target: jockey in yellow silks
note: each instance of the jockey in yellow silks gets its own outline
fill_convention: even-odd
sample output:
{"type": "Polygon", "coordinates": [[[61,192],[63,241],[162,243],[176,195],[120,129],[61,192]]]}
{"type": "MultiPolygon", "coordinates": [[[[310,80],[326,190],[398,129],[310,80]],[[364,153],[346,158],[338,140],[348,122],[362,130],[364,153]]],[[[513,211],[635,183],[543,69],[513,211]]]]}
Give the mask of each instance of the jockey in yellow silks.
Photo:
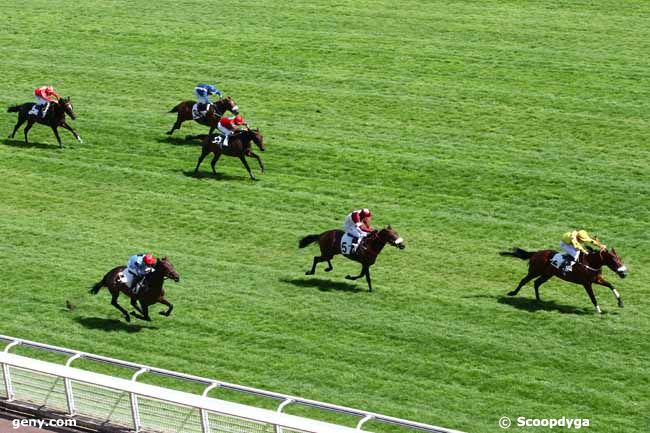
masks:
{"type": "Polygon", "coordinates": [[[566,271],[572,267],[573,263],[578,262],[580,253],[588,254],[588,252],[582,243],[587,243],[595,246],[601,249],[605,249],[606,245],[600,243],[598,239],[592,237],[584,230],[574,230],[565,233],[562,237],[560,243],[560,247],[570,256],[570,260],[565,260],[562,267],[562,271],[566,271]]]}

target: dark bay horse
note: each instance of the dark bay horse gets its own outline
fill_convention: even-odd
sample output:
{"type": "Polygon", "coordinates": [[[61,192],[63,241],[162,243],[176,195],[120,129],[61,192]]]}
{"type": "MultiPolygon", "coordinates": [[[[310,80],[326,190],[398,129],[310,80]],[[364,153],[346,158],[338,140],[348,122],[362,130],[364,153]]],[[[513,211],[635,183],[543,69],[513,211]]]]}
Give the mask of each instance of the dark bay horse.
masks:
{"type": "Polygon", "coordinates": [[[214,156],[211,162],[212,172],[216,175],[216,164],[222,154],[239,158],[253,180],[256,179],[251,170],[245,157],[248,156],[257,159],[263,174],[265,167],[260,157],[251,150],[251,142],[254,142],[261,151],[265,151],[265,147],[263,143],[263,137],[258,129],[245,129],[240,132],[232,135],[229,138],[227,147],[222,145],[223,136],[219,135],[208,135],[202,134],[191,136],[186,136],[186,140],[197,139],[201,139],[202,151],[197,163],[194,173],[196,177],[200,166],[204,159],[209,153],[213,153],[214,156]]]}
{"type": "Polygon", "coordinates": [[[592,288],[593,284],[601,285],[610,288],[618,301],[618,305],[621,309],[624,305],[619,293],[612,284],[606,281],[602,276],[602,267],[607,266],[621,278],[625,278],[628,272],[627,268],[622,262],[615,249],[609,250],[605,249],[598,251],[593,251],[586,255],[580,254],[580,262],[574,264],[570,272],[564,273],[551,264],[551,260],[557,252],[552,250],[543,250],[535,252],[529,252],[519,248],[514,248],[513,251],[499,252],[503,256],[512,256],[524,260],[529,260],[528,274],[521,280],[516,289],[507,294],[514,297],[526,283],[535,278],[534,285],[536,299],[540,302],[539,288],[542,284],[554,276],[569,282],[582,285],[585,289],[595,308],[597,313],[601,313],[601,309],[598,304],[592,288]]]}
{"type": "MultiPolygon", "coordinates": [[[[208,134],[212,134],[220,119],[227,110],[236,115],[240,112],[238,106],[230,96],[228,96],[210,104],[210,108],[205,116],[195,119],[197,123],[211,127],[208,134]]],[[[180,129],[182,123],[188,120],[193,120],[192,108],[197,101],[183,101],[170,110],[170,113],[177,112],[177,119],[175,123],[167,133],[170,136],[176,129],[180,129]]]]}
{"type": "Polygon", "coordinates": [[[168,310],[158,313],[164,316],[168,316],[172,313],[173,306],[164,296],[163,282],[167,277],[179,283],[180,278],[179,274],[175,271],[171,263],[165,257],[158,260],[154,267],[154,271],[145,277],[145,283],[136,296],[119,278],[119,273],[125,270],[126,266],[119,266],[112,269],[97,283],[90,289],[90,293],[97,294],[102,287],[106,286],[109,290],[112,296],[111,304],[121,312],[127,322],[130,322],[130,316],[128,312],[118,304],[117,300],[121,292],[130,297],[132,305],[136,311],[131,311],[134,316],[142,320],[151,321],[148,311],[150,305],[157,303],[161,303],[167,306],[168,310]],[[139,300],[140,307],[136,304],[139,300]]]}
{"type": "MultiPolygon", "coordinates": [[[[372,291],[371,279],[369,268],[375,263],[376,259],[387,243],[400,249],[405,249],[404,241],[390,225],[389,225],[379,231],[375,230],[361,241],[356,251],[353,255],[345,255],[345,257],[358,262],[362,265],[361,273],[355,277],[348,275],[344,278],[351,280],[355,280],[365,275],[368,285],[369,291],[372,291]]],[[[311,270],[307,271],[305,275],[312,275],[315,273],[316,265],[321,262],[327,262],[329,267],[324,270],[329,273],[333,268],[330,260],[336,255],[341,254],[341,239],[344,234],[343,230],[330,230],[319,234],[307,235],[299,241],[299,248],[304,248],[314,242],[318,242],[319,244],[321,255],[313,257],[313,264],[311,270]]]]}
{"type": "Polygon", "coordinates": [[[13,138],[17,130],[23,123],[28,122],[24,130],[25,142],[28,145],[28,133],[34,123],[39,123],[51,127],[59,144],[60,148],[64,148],[58,133],[58,126],[70,131],[78,141],[79,143],[83,143],[82,139],[75,130],[66,123],[66,114],[75,120],[76,118],[70,98],[61,98],[56,102],[51,102],[45,117],[41,117],[40,112],[37,116],[29,113],[36,103],[26,103],[14,106],[8,108],[7,112],[18,112],[18,121],[12,133],[9,137],[13,138]]]}

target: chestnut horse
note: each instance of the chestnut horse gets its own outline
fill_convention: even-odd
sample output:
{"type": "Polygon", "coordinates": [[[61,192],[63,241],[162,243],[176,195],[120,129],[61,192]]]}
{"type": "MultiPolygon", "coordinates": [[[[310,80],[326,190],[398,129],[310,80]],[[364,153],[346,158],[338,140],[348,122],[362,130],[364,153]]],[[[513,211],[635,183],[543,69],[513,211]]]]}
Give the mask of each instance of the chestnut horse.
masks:
{"type": "MultiPolygon", "coordinates": [[[[344,278],[351,280],[355,280],[365,275],[370,293],[372,290],[371,280],[369,268],[375,263],[376,259],[387,243],[400,249],[405,249],[404,241],[390,225],[379,231],[375,230],[361,241],[355,252],[351,255],[345,255],[345,257],[358,262],[362,265],[361,273],[355,277],[348,275],[344,278]]],[[[318,242],[320,247],[321,255],[313,257],[313,264],[311,270],[307,271],[305,275],[314,275],[317,263],[326,261],[329,267],[324,270],[329,273],[333,268],[331,260],[335,255],[341,254],[341,239],[344,234],[343,230],[331,230],[318,234],[307,235],[299,241],[299,248],[304,248],[314,242],[318,242]]]]}
{"type": "Polygon", "coordinates": [[[11,135],[8,137],[13,138],[18,129],[23,123],[28,122],[24,130],[25,142],[28,145],[28,133],[34,123],[39,123],[51,127],[58,142],[60,148],[64,148],[58,133],[58,126],[70,131],[78,141],[79,143],[83,143],[81,138],[74,129],[67,124],[65,118],[66,114],[75,120],[76,118],[70,98],[59,98],[58,102],[51,102],[45,117],[43,118],[40,113],[38,115],[28,114],[36,103],[26,103],[14,106],[8,108],[7,112],[18,112],[18,120],[11,135]]]}
{"type": "Polygon", "coordinates": [[[176,282],[179,282],[180,278],[179,274],[175,271],[171,263],[165,257],[158,260],[154,267],[154,271],[145,277],[145,283],[136,296],[119,278],[119,273],[125,270],[126,266],[119,266],[112,269],[97,283],[90,289],[90,293],[96,295],[102,287],[106,286],[109,290],[112,296],[111,304],[121,312],[127,322],[130,322],[130,316],[128,312],[118,304],[117,300],[121,292],[130,297],[132,305],[136,311],[131,311],[134,316],[142,320],[151,321],[148,311],[149,306],[160,302],[168,307],[168,309],[159,313],[164,316],[168,316],[172,313],[173,306],[164,296],[163,282],[165,278],[170,278],[176,282]],[[138,300],[140,304],[139,308],[137,304],[138,300]]]}
{"type": "MultiPolygon", "coordinates": [[[[209,134],[212,134],[220,119],[227,110],[236,115],[240,112],[238,106],[232,98],[228,96],[210,104],[210,107],[206,115],[194,120],[198,123],[210,127],[209,134]]],[[[171,135],[176,129],[180,129],[182,122],[189,120],[193,120],[192,108],[197,101],[183,101],[169,111],[170,113],[177,112],[177,119],[175,123],[172,127],[166,134],[171,135]]]]}
{"type": "Polygon", "coordinates": [[[602,275],[602,267],[607,266],[621,278],[625,278],[628,272],[627,268],[622,262],[615,249],[609,250],[605,249],[598,251],[593,251],[588,254],[580,254],[581,261],[574,264],[570,272],[564,273],[551,264],[551,260],[557,252],[552,250],[543,250],[535,252],[529,252],[519,248],[513,248],[513,252],[499,252],[503,256],[512,256],[524,260],[529,260],[528,274],[521,280],[516,289],[508,293],[508,296],[515,296],[526,283],[535,278],[534,285],[536,300],[541,301],[539,294],[539,287],[545,282],[554,276],[569,282],[582,285],[585,289],[595,308],[597,313],[601,313],[601,309],[598,304],[591,284],[601,285],[610,288],[618,302],[618,306],[623,308],[624,304],[619,293],[612,284],[606,281],[602,275]]]}
{"type": "Polygon", "coordinates": [[[263,174],[265,167],[260,157],[251,150],[251,142],[254,142],[261,151],[265,151],[265,147],[263,143],[263,137],[258,129],[253,130],[249,129],[245,129],[240,132],[230,135],[227,146],[223,146],[223,135],[209,135],[202,134],[191,136],[186,136],[186,140],[197,139],[202,139],[202,151],[197,163],[194,173],[196,177],[200,166],[205,157],[210,153],[215,154],[211,162],[212,171],[216,176],[216,163],[222,155],[238,157],[248,172],[251,179],[256,180],[245,157],[248,156],[257,159],[263,174]]]}

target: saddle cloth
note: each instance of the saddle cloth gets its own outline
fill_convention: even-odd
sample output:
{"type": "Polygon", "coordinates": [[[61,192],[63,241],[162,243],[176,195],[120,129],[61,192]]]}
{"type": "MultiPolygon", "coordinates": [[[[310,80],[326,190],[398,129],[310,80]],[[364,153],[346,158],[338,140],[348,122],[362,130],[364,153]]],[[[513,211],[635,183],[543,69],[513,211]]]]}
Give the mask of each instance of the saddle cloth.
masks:
{"type": "Polygon", "coordinates": [[[192,108],[192,114],[193,120],[195,120],[204,117],[208,113],[210,106],[209,104],[206,111],[206,112],[199,111],[198,108],[198,103],[195,103],[192,108]]]}
{"type": "Polygon", "coordinates": [[[357,242],[357,249],[359,242],[357,238],[347,233],[342,236],[340,246],[341,250],[341,254],[345,255],[349,255],[353,254],[356,250],[354,246],[354,242],[357,242]]]}
{"type": "Polygon", "coordinates": [[[124,284],[130,289],[132,288],[135,277],[136,276],[127,269],[125,269],[125,270],[119,273],[118,276],[120,282],[124,284]]]}
{"type": "Polygon", "coordinates": [[[552,266],[558,269],[560,269],[565,261],[566,257],[564,253],[558,252],[551,258],[550,262],[552,266]]]}

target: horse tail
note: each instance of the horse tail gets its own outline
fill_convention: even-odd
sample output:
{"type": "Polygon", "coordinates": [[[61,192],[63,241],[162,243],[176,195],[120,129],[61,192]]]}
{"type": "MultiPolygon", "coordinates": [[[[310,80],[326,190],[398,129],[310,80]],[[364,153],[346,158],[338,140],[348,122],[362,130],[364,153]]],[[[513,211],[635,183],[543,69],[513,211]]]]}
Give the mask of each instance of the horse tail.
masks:
{"type": "Polygon", "coordinates": [[[92,286],[92,288],[88,291],[95,296],[104,285],[104,279],[102,279],[102,280],[92,286]]]}
{"type": "Polygon", "coordinates": [[[177,105],[170,110],[169,113],[179,112],[179,108],[181,104],[179,104],[177,105]]]}
{"type": "Polygon", "coordinates": [[[315,234],[311,234],[306,236],[299,241],[299,248],[304,248],[312,243],[317,241],[320,239],[320,235],[315,234]]]}
{"type": "Polygon", "coordinates": [[[21,110],[21,106],[19,105],[15,105],[10,107],[7,109],[7,112],[19,112],[21,110]]]}
{"type": "Polygon", "coordinates": [[[499,253],[502,256],[510,256],[518,258],[524,260],[529,260],[534,254],[534,252],[529,252],[517,247],[513,247],[512,251],[503,251],[499,253]]]}

